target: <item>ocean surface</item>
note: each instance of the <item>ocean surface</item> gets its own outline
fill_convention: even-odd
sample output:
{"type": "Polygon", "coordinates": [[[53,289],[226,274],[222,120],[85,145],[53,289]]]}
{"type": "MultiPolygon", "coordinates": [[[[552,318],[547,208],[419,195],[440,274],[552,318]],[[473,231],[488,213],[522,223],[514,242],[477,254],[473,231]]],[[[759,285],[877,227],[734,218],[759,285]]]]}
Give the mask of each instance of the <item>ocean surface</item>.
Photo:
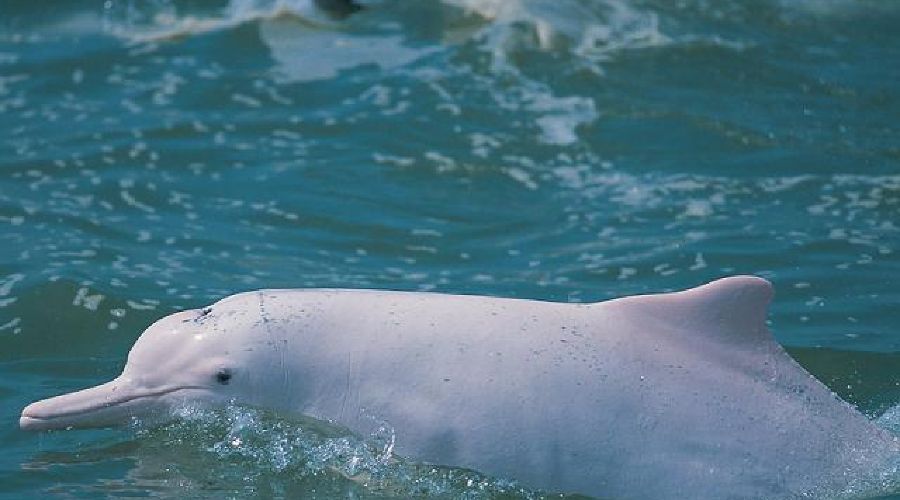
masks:
{"type": "MultiPolygon", "coordinates": [[[[871,0],[519,0],[418,0],[370,2],[359,12],[327,12],[309,0],[3,1],[0,8],[0,497],[11,498],[179,497],[384,498],[535,498],[548,493],[527,491],[509,479],[391,459],[375,435],[362,439],[316,435],[300,423],[244,407],[193,416],[163,427],[33,434],[18,430],[19,411],[30,401],[102,382],[118,374],[132,341],[155,319],[179,309],[202,306],[234,292],[271,287],[354,287],[445,292],[579,302],[687,288],[730,274],[756,274],[777,287],[769,323],[778,340],[811,372],[882,425],[900,432],[900,72],[900,2],[871,0]]],[[[900,494],[900,473],[896,473],[850,497],[887,498],[900,494]]]]}

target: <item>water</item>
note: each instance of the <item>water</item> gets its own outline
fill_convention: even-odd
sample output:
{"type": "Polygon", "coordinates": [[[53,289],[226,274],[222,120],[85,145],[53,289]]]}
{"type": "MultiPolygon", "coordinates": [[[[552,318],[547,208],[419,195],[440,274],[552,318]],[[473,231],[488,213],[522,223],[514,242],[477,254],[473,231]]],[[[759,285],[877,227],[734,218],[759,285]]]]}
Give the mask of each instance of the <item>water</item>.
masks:
{"type": "MultiPolygon", "coordinates": [[[[900,29],[900,5],[892,2],[836,0],[686,1],[380,1],[350,16],[328,14],[307,1],[101,1],[43,3],[7,0],[0,8],[0,388],[3,418],[0,493],[13,499],[28,496],[241,496],[513,498],[536,496],[503,478],[484,478],[471,471],[442,470],[385,457],[376,436],[366,442],[310,432],[307,423],[235,408],[161,428],[30,435],[17,430],[18,411],[29,401],[104,381],[117,373],[133,340],[154,319],[178,309],[201,306],[230,293],[265,287],[359,287],[483,294],[565,301],[594,301],[627,294],[681,289],[728,274],[753,273],[772,280],[778,292],[769,317],[776,336],[813,373],[868,414],[897,430],[900,395],[900,248],[900,29]]],[[[862,497],[900,494],[895,476],[862,497]]]]}

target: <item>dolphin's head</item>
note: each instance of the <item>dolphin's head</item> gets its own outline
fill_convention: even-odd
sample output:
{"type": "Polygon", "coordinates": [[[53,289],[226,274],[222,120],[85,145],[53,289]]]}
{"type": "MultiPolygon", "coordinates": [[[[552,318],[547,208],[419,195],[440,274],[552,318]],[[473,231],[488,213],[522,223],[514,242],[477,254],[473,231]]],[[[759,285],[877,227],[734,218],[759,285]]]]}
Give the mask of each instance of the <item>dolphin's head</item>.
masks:
{"type": "Polygon", "coordinates": [[[247,367],[257,345],[266,341],[253,335],[253,318],[243,317],[231,307],[217,313],[217,304],[211,307],[176,313],[160,319],[144,331],[131,350],[122,373],[117,378],[98,386],[32,403],[21,412],[20,427],[27,430],[40,430],[113,426],[127,423],[134,417],[151,422],[165,421],[173,409],[187,404],[216,405],[231,401],[252,402],[255,382],[247,367]]]}

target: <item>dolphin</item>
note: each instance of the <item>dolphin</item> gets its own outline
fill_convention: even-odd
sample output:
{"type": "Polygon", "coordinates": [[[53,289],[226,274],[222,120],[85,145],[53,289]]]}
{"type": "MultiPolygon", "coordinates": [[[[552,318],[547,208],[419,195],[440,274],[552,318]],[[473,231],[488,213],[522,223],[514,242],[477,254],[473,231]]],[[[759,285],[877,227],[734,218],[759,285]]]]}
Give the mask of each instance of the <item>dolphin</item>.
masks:
{"type": "Polygon", "coordinates": [[[29,404],[22,412],[19,426],[26,431],[120,425],[137,418],[152,422],[170,418],[181,405],[243,404],[293,412],[365,437],[375,419],[394,428],[394,454],[425,463],[466,468],[542,490],[627,499],[700,498],[794,498],[857,491],[867,475],[877,476],[900,455],[899,438],[880,428],[810,375],[776,343],[765,322],[773,286],[761,277],[733,276],[681,292],[635,296],[588,304],[429,293],[331,289],[264,290],[235,294],[205,308],[178,312],[156,321],[135,341],[121,375],[103,385],[29,404]]]}

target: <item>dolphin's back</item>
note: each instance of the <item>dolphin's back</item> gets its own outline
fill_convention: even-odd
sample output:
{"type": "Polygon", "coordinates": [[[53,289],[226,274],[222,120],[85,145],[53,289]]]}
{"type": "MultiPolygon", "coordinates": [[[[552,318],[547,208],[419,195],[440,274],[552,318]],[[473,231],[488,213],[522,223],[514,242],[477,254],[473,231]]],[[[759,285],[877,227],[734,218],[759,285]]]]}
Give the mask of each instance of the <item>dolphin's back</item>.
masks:
{"type": "Polygon", "coordinates": [[[785,498],[841,483],[845,474],[858,473],[898,446],[880,429],[812,377],[785,353],[765,326],[766,309],[773,293],[770,284],[758,278],[736,276],[685,292],[634,297],[587,305],[425,293],[337,290],[259,291],[265,311],[283,322],[268,326],[282,329],[290,351],[305,367],[303,397],[293,402],[296,410],[364,433],[385,423],[396,429],[396,452],[417,460],[466,467],[502,477],[528,478],[530,485],[553,491],[574,491],[619,498],[714,497],[745,498],[785,498]]]}

